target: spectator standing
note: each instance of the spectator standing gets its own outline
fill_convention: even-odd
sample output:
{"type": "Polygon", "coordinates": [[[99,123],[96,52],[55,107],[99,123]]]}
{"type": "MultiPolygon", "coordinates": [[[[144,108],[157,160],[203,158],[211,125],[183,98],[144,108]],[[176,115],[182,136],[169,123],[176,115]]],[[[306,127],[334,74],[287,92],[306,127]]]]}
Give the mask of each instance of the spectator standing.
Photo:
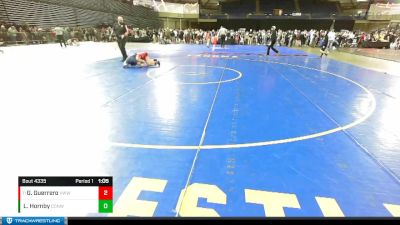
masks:
{"type": "Polygon", "coordinates": [[[57,40],[59,43],[62,48],[62,45],[63,43],[66,48],[66,44],[64,36],[64,29],[58,26],[54,28],[54,30],[56,34],[57,40]]]}
{"type": "Polygon", "coordinates": [[[8,36],[11,43],[16,44],[17,42],[16,43],[17,39],[17,31],[15,27],[16,26],[11,26],[8,30],[8,36]]]}
{"type": "Polygon", "coordinates": [[[0,42],[3,42],[3,45],[7,40],[7,30],[4,25],[1,25],[0,28],[0,42]]]}
{"type": "Polygon", "coordinates": [[[334,43],[336,39],[336,35],[334,31],[335,30],[330,30],[328,34],[328,43],[327,47],[330,51],[332,49],[333,43],[334,43]]]}

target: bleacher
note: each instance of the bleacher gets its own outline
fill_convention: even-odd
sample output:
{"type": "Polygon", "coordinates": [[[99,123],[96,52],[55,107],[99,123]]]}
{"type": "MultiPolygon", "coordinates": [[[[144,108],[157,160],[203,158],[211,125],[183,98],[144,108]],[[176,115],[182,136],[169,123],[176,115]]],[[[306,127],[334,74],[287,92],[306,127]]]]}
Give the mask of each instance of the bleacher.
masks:
{"type": "Polygon", "coordinates": [[[272,14],[273,10],[276,9],[282,9],[283,11],[283,13],[293,13],[295,10],[296,12],[295,7],[294,0],[286,0],[274,1],[264,0],[260,0],[260,10],[262,13],[271,14],[272,14]]]}
{"type": "Polygon", "coordinates": [[[0,1],[0,21],[8,21],[7,13],[3,3],[4,2],[0,1]]]}
{"type": "Polygon", "coordinates": [[[36,25],[45,24],[50,27],[51,26],[55,26],[59,24],[62,24],[66,26],[74,26],[76,23],[75,13],[73,8],[65,7],[56,5],[34,2],[36,1],[16,0],[2,0],[6,10],[9,22],[19,24],[23,24],[36,25]]]}
{"type": "Polygon", "coordinates": [[[221,6],[221,11],[230,15],[231,16],[244,16],[248,14],[249,13],[255,13],[256,9],[255,1],[251,1],[241,0],[243,1],[233,2],[223,2],[221,6]]]}
{"type": "Polygon", "coordinates": [[[63,0],[0,0],[0,4],[3,4],[7,13],[1,14],[7,16],[4,21],[20,24],[24,24],[37,25],[43,27],[53,27],[57,25],[64,26],[77,26],[84,27],[95,26],[101,24],[114,24],[118,15],[122,15],[127,23],[139,28],[150,27],[159,28],[161,23],[158,17],[158,13],[151,9],[141,6],[137,6],[113,0],[63,0]]]}
{"type": "Polygon", "coordinates": [[[86,27],[95,25],[100,23],[105,24],[110,24],[115,18],[112,14],[99,11],[95,11],[86,9],[78,9],[80,8],[76,9],[76,16],[77,26],[82,27],[86,27]]]}
{"type": "Polygon", "coordinates": [[[302,13],[319,14],[324,15],[328,15],[333,13],[337,13],[337,7],[335,2],[331,2],[316,0],[299,0],[300,10],[302,13]]]}
{"type": "Polygon", "coordinates": [[[200,15],[208,18],[239,18],[275,18],[280,16],[274,15],[274,9],[282,9],[282,16],[289,16],[293,13],[301,13],[302,17],[313,18],[318,18],[325,19],[330,17],[334,14],[338,14],[337,2],[332,1],[316,0],[298,0],[299,6],[296,10],[296,0],[281,0],[277,1],[265,0],[259,0],[260,7],[258,12],[256,12],[256,0],[237,0],[239,1],[227,2],[221,2],[221,11],[217,14],[213,13],[213,17],[206,13],[203,13],[200,15]]]}
{"type": "Polygon", "coordinates": [[[105,10],[103,2],[105,1],[95,0],[33,0],[39,2],[43,2],[56,5],[66,6],[83,9],[87,9],[95,11],[100,11],[105,10]]]}

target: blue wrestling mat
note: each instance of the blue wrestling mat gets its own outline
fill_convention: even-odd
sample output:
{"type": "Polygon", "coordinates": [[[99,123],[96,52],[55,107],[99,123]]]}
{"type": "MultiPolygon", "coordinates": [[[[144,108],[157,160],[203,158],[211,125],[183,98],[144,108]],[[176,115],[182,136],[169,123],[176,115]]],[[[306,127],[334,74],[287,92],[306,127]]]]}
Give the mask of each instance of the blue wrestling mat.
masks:
{"type": "Polygon", "coordinates": [[[102,84],[102,93],[107,97],[104,105],[110,118],[111,130],[109,137],[110,147],[107,153],[108,161],[104,163],[110,175],[114,177],[114,216],[218,216],[225,217],[248,216],[265,217],[286,216],[290,217],[357,216],[379,216],[388,217],[400,215],[400,127],[392,122],[400,115],[399,90],[400,78],[372,71],[326,58],[283,47],[279,48],[281,55],[265,55],[266,49],[262,46],[228,46],[224,49],[192,45],[169,45],[153,51],[149,50],[150,56],[161,61],[161,68],[141,68],[123,69],[119,58],[99,62],[88,66],[92,74],[87,79],[102,84]]]}

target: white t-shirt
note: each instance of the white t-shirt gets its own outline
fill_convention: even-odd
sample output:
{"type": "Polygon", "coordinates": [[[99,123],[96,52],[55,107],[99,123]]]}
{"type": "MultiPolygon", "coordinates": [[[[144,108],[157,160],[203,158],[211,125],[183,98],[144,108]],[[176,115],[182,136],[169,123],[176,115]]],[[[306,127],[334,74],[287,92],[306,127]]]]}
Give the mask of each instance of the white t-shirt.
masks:
{"type": "Polygon", "coordinates": [[[330,31],[328,34],[328,40],[330,41],[334,41],[336,37],[336,36],[335,32],[330,31]]]}
{"type": "Polygon", "coordinates": [[[227,31],[227,29],[225,28],[221,28],[218,33],[218,36],[222,35],[226,35],[227,31]]]}
{"type": "Polygon", "coordinates": [[[54,28],[54,30],[56,33],[56,35],[63,35],[63,29],[61,27],[58,27],[54,28]]]}

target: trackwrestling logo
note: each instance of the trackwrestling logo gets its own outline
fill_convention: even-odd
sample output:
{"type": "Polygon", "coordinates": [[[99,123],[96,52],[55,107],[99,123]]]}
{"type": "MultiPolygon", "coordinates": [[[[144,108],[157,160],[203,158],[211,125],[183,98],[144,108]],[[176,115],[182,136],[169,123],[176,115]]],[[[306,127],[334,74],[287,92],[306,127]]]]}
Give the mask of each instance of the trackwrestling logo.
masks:
{"type": "Polygon", "coordinates": [[[2,219],[2,224],[6,225],[7,224],[11,224],[15,225],[20,224],[28,225],[33,224],[57,224],[64,225],[64,218],[62,217],[13,217],[7,217],[2,219]]]}

